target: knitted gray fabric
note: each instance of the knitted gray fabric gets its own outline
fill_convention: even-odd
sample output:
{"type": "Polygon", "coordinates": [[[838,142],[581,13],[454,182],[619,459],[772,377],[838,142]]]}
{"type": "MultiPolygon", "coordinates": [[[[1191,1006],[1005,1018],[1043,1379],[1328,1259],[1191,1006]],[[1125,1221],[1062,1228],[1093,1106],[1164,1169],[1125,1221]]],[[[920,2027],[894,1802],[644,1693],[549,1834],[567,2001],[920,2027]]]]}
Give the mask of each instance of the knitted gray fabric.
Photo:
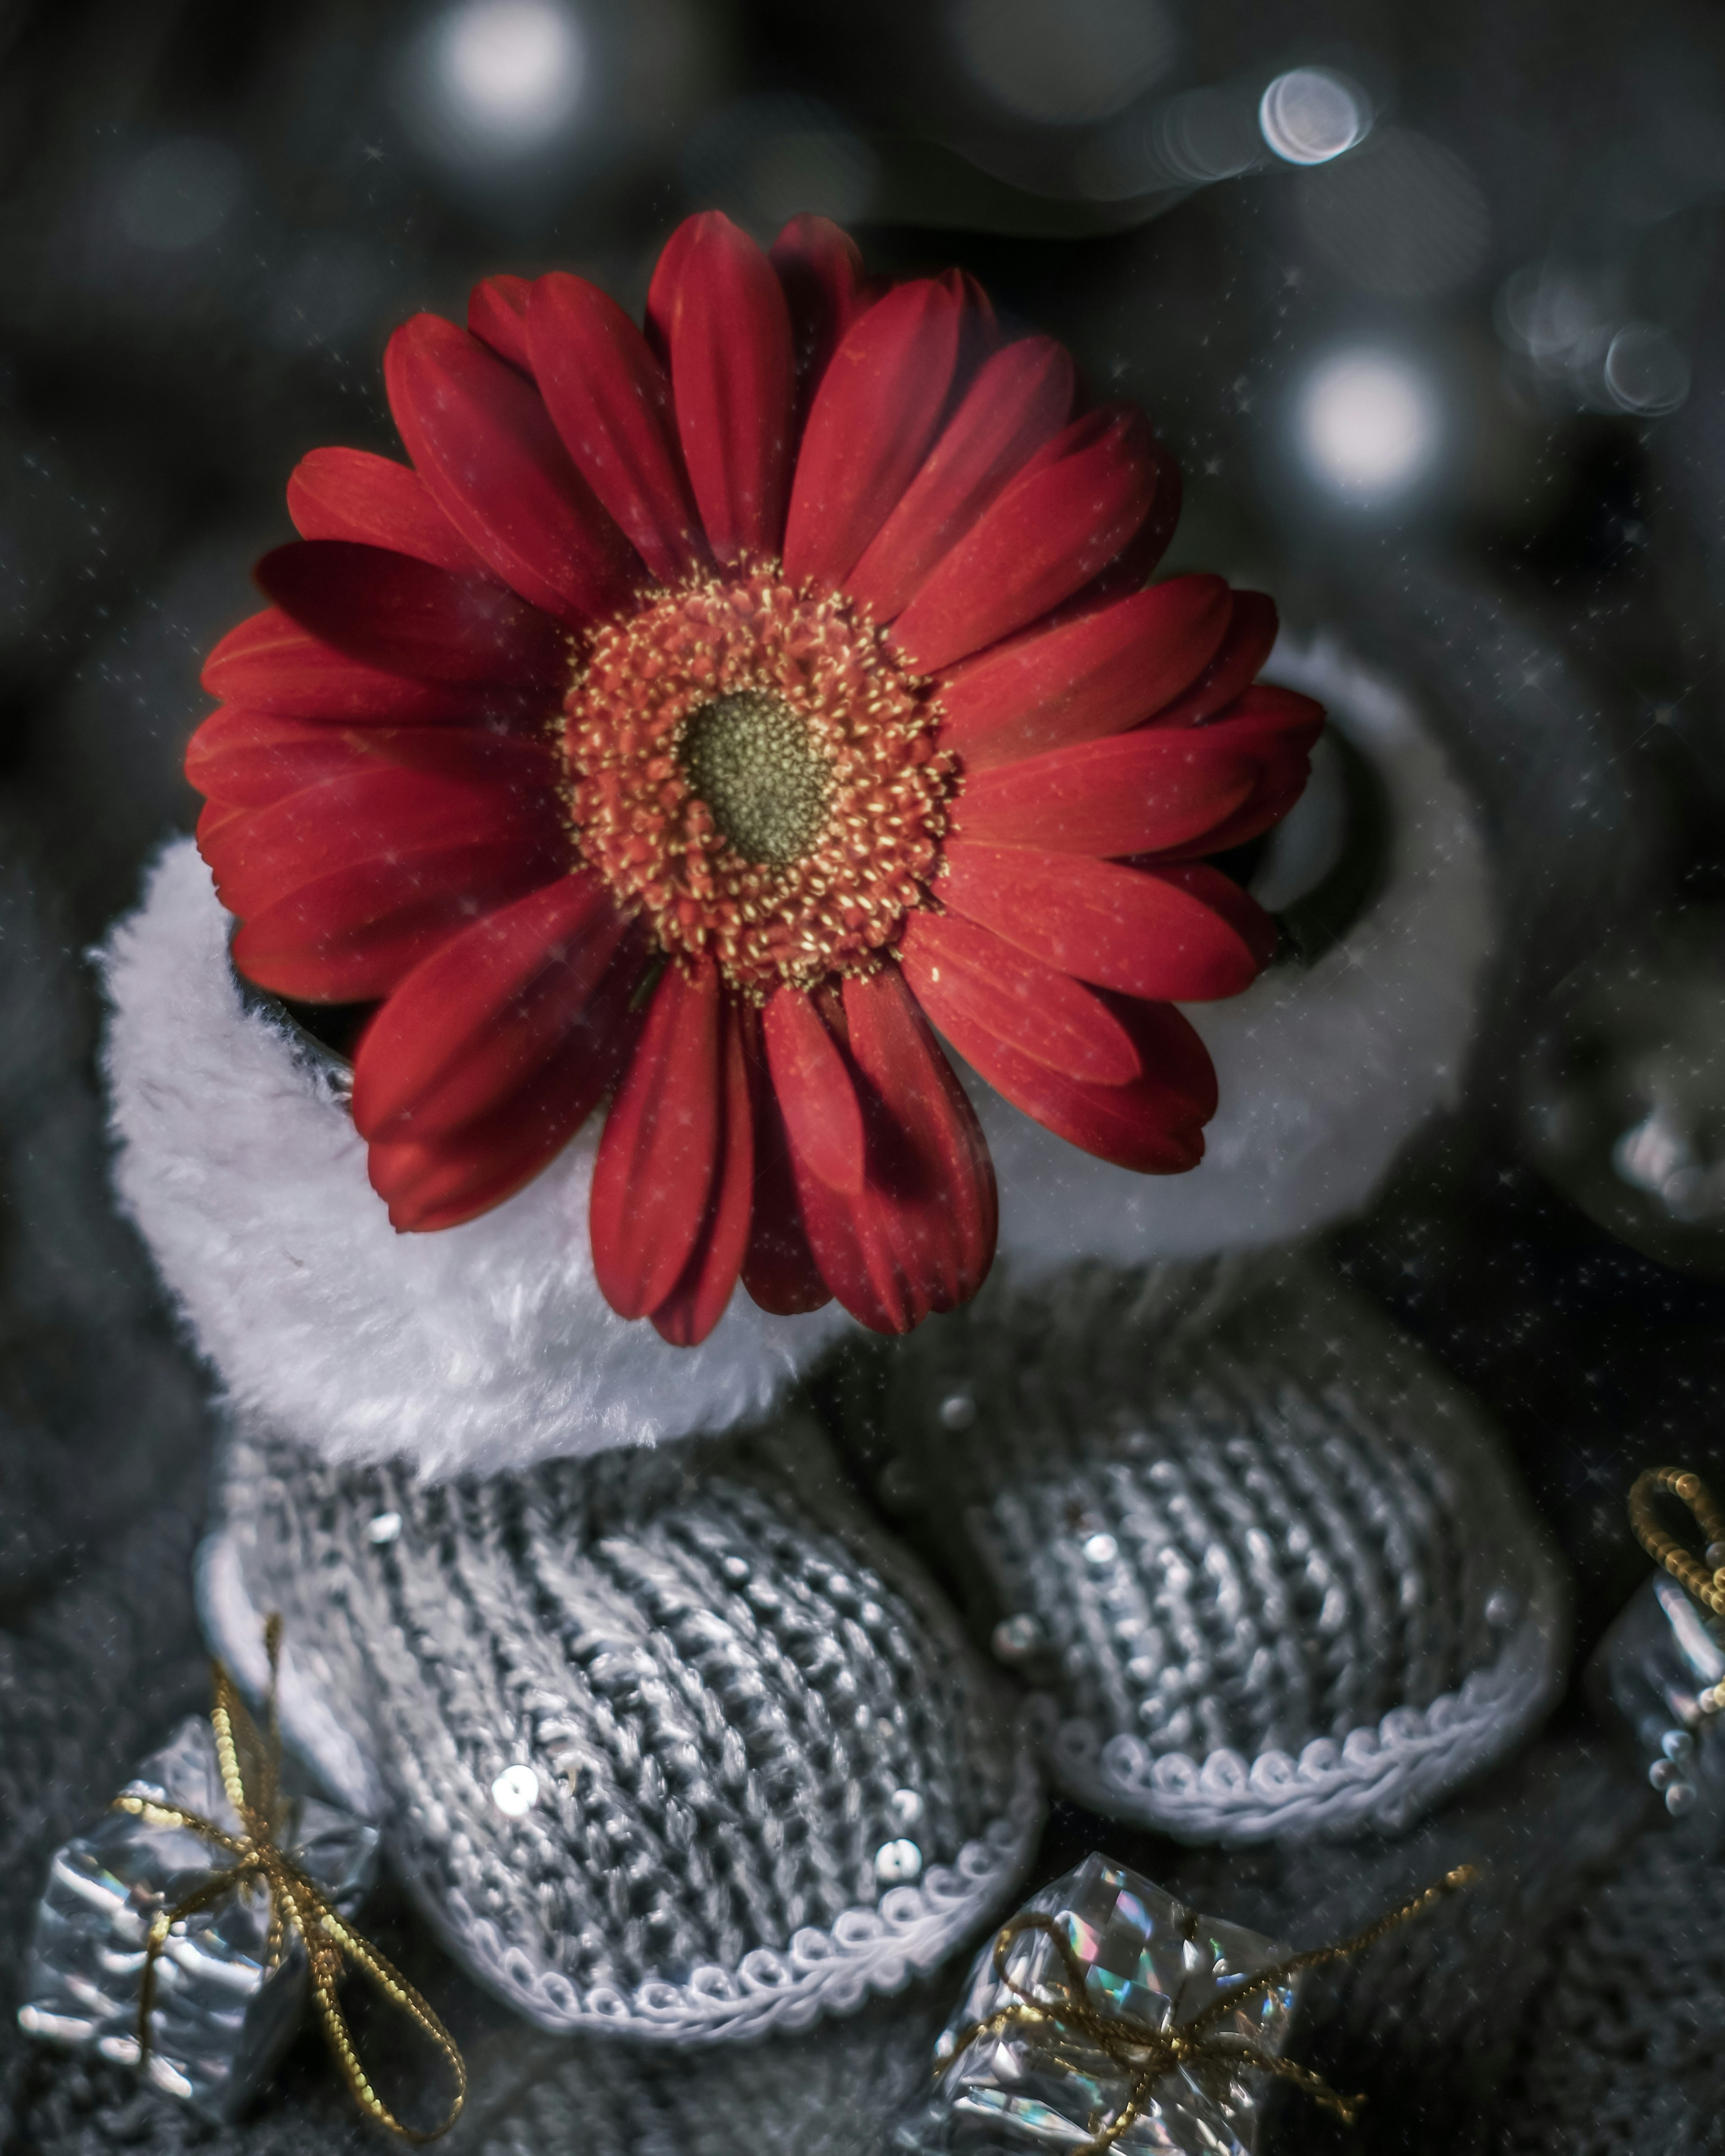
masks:
{"type": "MultiPolygon", "coordinates": [[[[470,2076],[463,2119],[438,2146],[442,2156],[871,2156],[896,2111],[925,2085],[934,2038],[949,2005],[950,1979],[938,1978],[807,2032],[704,2051],[694,2063],[648,2047],[600,2037],[548,2036],[517,2020],[475,2030],[434,1983],[439,2010],[452,2019],[470,2076]]],[[[41,2052],[33,2062],[17,2147],[20,2156],[110,2156],[116,2144],[156,2156],[372,2156],[385,2146],[347,2097],[315,2040],[300,2046],[279,2084],[240,2126],[216,2129],[122,2070],[87,2055],[41,2052]]],[[[400,2067],[386,2024],[367,2031],[367,2058],[400,2067]]]]}
{"type": "Polygon", "coordinates": [[[894,1363],[888,1395],[884,1488],[937,1530],[962,1517],[968,1529],[967,1602],[1001,1656],[1037,1687],[1036,1720],[1056,1783],[1091,1809],[1189,1839],[1240,1841],[1286,1833],[1399,1826],[1525,1732],[1556,1694],[1564,1660],[1565,1598],[1561,1571],[1478,1409],[1420,1351],[1310,1260],[1276,1259],[1120,1274],[1079,1268],[1036,1302],[993,1293],[947,1326],[927,1327],[894,1363]]]}
{"type": "Polygon", "coordinates": [[[545,2029],[594,2028],[687,2041],[801,2026],[934,1966],[1007,1901],[1027,1861],[1040,1810],[1011,1708],[932,1589],[848,1499],[816,1429],[788,1422],[750,1437],[551,1463],[517,1474],[429,1487],[404,1468],[336,1470],[262,1433],[237,1435],[224,1468],[224,1522],[204,1551],[201,1590],[208,1630],[241,1675],[255,1674],[259,1612],[284,1614],[284,1724],[342,1799],[382,1820],[388,1851],[454,1953],[485,1983],[545,2029]]]}
{"type": "Polygon", "coordinates": [[[1697,1853],[1692,1838],[1661,1829],[1646,1836],[1554,1941],[1552,1971],[1528,2032],[1524,2066],[1507,2099],[1504,2156],[1538,2156],[1559,2148],[1568,2156],[1717,2156],[1725,2146],[1725,1871],[1697,1853]]]}
{"type": "MultiPolygon", "coordinates": [[[[1199,1907],[1305,1946],[1337,1941],[1461,1861],[1482,1866],[1480,1881],[1352,1964],[1313,1973],[1289,2050],[1342,2089],[1367,2094],[1367,2109],[1345,2137],[1325,2114],[1293,2098],[1281,2106],[1263,2156],[1388,2155],[1500,2156],[1512,2132],[1513,2156],[1589,2147],[1560,2130],[1574,2109],[1551,2109],[1526,2071],[1565,1994],[1563,1948],[1585,1934],[1590,1912],[1639,1892],[1637,1825],[1648,1815],[1648,1792],[1575,1743],[1543,1742],[1404,1840],[1179,1850],[1127,1829],[1105,1832],[1100,1845],[1199,1907]]],[[[934,2035],[955,1999],[963,1965],[806,2032],[680,2056],[660,2046],[544,2035],[480,1998],[384,1908],[367,1910],[366,1928],[428,1994],[454,2030],[470,2070],[468,2113],[444,2147],[453,2156],[858,2156],[878,2148],[894,2110],[926,2087],[934,2035]]],[[[100,2060],[39,2051],[16,2090],[18,2156],[104,2156],[117,2144],[157,2156],[340,2156],[376,2146],[311,2033],[255,2118],[239,2128],[213,2129],[100,2060]]],[[[1574,2071],[1609,2079],[1614,1980],[1602,1967],[1594,2011],[1604,2062],[1584,2057],[1585,2017],[1571,2027],[1574,2071]]],[[[1036,1867],[1040,1881],[1098,1843],[1096,1823],[1065,1815],[1036,1867]]],[[[418,2056],[384,2016],[362,2031],[366,2055],[387,2073],[418,2056]]],[[[1606,2143],[1604,2146],[1689,2154],[1706,2141],[1606,2143]]],[[[1681,2100],[1693,2106],[1703,2092],[1692,2079],[1681,2100]]]]}

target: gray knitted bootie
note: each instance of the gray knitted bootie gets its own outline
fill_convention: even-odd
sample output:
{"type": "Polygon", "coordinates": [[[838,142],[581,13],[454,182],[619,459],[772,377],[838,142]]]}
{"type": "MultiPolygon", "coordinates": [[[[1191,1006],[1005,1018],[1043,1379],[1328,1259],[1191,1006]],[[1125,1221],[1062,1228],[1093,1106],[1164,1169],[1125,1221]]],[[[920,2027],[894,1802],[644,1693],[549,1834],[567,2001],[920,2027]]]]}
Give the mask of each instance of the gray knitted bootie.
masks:
{"type": "Polygon", "coordinates": [[[1245,1841],[1291,1833],[1399,1827],[1528,1730],[1556,1694],[1564,1656],[1565,1595],[1559,1568],[1480,1411],[1425,1355],[1310,1260],[1268,1259],[1122,1273],[1075,1270],[1033,1299],[988,1291],[970,1311],[912,1339],[892,1366],[877,1487],[908,1524],[964,1522],[960,1586],[975,1625],[1027,1681],[1050,1769],[1061,1789],[1097,1811],[1187,1839],[1245,1841]]]}
{"type": "Polygon", "coordinates": [[[1041,1811],[1007,1698],[931,1586],[847,1497],[817,1430],[787,1421],[767,1434],[560,1462],[434,1485],[403,1466],[336,1468],[253,1427],[234,1435],[226,1460],[222,1517],[200,1566],[206,1629],[243,1680],[256,1676],[262,1612],[285,1617],[282,1707],[287,1733],[346,1801],[382,1824],[388,1854],[458,1960],[539,2026],[680,2039],[738,2037],[803,2025],[932,1968],[999,1912],[1026,1866],[1041,1811]]]}

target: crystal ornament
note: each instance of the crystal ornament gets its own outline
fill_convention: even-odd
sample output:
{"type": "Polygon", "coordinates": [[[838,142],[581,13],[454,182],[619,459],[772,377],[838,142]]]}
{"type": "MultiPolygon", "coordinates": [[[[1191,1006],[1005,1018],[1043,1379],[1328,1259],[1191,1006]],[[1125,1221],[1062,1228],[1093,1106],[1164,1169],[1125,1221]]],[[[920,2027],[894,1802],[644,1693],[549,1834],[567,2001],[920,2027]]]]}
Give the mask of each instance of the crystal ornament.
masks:
{"type": "Polygon", "coordinates": [[[1640,1474],[1628,1495],[1630,1526],[1660,1568],[1630,1599],[1600,1645],[1588,1673],[1596,1702],[1617,1710],[1634,1732],[1646,1762],[1647,1780],[1675,1819],[1696,1815],[1695,1832],[1705,1845],[1717,1846],[1725,1820],[1725,1748],[1718,1726],[1725,1707],[1725,1514],[1704,1481],[1691,1470],[1658,1466],[1640,1474]],[[1689,1516],[1681,1532],[1671,1532],[1681,1508],[1689,1516]]]}
{"type": "MultiPolygon", "coordinates": [[[[1080,1971],[1084,2004],[1122,2024],[1123,2035],[1187,2024],[1227,1993],[1286,1957],[1269,1938],[1186,1907],[1142,1876],[1096,1854],[1031,1899],[1022,1913],[1048,1915],[1071,1952],[1070,1965],[1046,1931],[1019,1932],[997,1970],[993,1938],[978,1958],[960,2005],[937,2046],[937,2092],[901,2124],[891,2146],[903,2156],[982,2156],[987,2153],[1055,2148],[1073,2156],[1099,2143],[1123,2155],[1250,2156],[1257,2146],[1266,2076],[1216,2060],[1171,2069],[1132,2104],[1136,2075],[1078,2026],[1069,2012],[1080,1971]],[[1004,2010],[1023,2004],[1023,1994],[1038,2007],[1005,2023],[1004,2010]]],[[[1212,2029],[1220,2040],[1239,2038],[1273,2057],[1284,2048],[1299,1982],[1293,1979],[1252,1996],[1212,2029]]]]}
{"type": "Polygon", "coordinates": [[[1655,1574],[1636,1590],[1604,1639],[1589,1670],[1589,1687],[1599,1704],[1622,1717],[1640,1751],[1649,1782],[1674,1818],[1696,1817],[1697,1830],[1718,1839],[1725,1827],[1725,1738],[1717,1713],[1702,1703],[1712,1687],[1725,1680],[1725,1622],[1700,1608],[1676,1580],[1655,1574]]]}
{"type": "MultiPolygon", "coordinates": [[[[55,1851],[39,1908],[18,2021],[26,2034],[131,2066],[139,2062],[139,1988],[151,1920],[230,1860],[189,1830],[157,1828],[115,1810],[55,1851]]],[[[218,2123],[236,2118],[267,2082],[298,2025],[308,1994],[305,1952],[295,1935],[271,1968],[268,1889],[256,1880],[177,1923],[157,1967],[150,2052],[144,2071],[149,2082],[218,2123]]],[[[284,1851],[346,1916],[355,1911],[376,1874],[377,1831],[336,1807],[308,1797],[291,1800],[278,1839],[284,1851]]],[[[177,1804],[236,1833],[242,1830],[224,1793],[209,1720],[188,1717],[122,1793],[177,1804]]]]}

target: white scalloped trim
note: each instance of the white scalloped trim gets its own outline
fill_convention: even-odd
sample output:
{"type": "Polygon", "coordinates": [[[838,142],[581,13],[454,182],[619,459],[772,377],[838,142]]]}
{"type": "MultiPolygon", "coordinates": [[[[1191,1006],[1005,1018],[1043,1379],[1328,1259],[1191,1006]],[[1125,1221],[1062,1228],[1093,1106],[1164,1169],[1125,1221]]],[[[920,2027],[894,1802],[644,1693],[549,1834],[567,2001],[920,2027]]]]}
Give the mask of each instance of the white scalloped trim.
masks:
{"type": "Polygon", "coordinates": [[[631,2038],[678,2043],[737,2041],[806,2029],[823,2016],[848,2015],[871,1994],[889,1995],[932,1969],[980,1931],[1010,1902],[1033,1857],[1045,1811],[1040,1779],[1028,1747],[1020,1751],[1019,1785],[1005,1815],[963,1847],[953,1866],[932,1866],[917,1883],[888,1889],[875,1907],[855,1906],[840,1913],[829,1932],[810,1927],[798,1932],[783,1953],[760,1947],[745,1956],[733,1972],[715,1964],[697,1967],[680,1980],[650,1979],[629,1994],[605,1984],[582,1993],[562,1974],[535,1969],[524,1952],[507,1946],[490,1919],[476,1916],[459,1893],[443,1904],[409,1875],[406,1882],[445,1946],[473,1976],[529,2020],[551,2033],[603,2031],[631,2038]]]}
{"type": "Polygon", "coordinates": [[[1156,1753],[1129,1732],[1104,1738],[1086,1718],[1059,1719],[1055,1700],[1041,1694],[1031,1702],[1031,1721],[1050,1774],[1060,1790],[1096,1812],[1191,1843],[1245,1844],[1286,1835],[1341,1835],[1369,1830],[1400,1832],[1446,1791],[1507,1753],[1552,1704],[1561,1687],[1567,1596],[1561,1574],[1541,1549],[1531,1553],[1536,1584],[1530,1608],[1494,1661],[1423,1708],[1393,1708],[1376,1727],[1357,1726],[1341,1741],[1315,1738],[1296,1758],[1281,1750],[1268,1750],[1249,1762],[1237,1751],[1219,1748],[1199,1763],[1183,1753],[1156,1753]]]}

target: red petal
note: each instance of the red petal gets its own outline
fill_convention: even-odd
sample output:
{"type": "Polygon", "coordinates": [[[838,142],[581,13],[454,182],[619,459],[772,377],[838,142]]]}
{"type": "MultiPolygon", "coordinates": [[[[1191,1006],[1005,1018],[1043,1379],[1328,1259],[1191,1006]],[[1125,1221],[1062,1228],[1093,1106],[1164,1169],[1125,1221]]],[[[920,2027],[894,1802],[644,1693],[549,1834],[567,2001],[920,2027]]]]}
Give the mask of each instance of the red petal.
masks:
{"type": "Polygon", "coordinates": [[[1071,362],[1063,348],[1047,338],[1032,337],[1009,346],[987,361],[932,451],[854,569],[843,579],[846,590],[880,620],[891,620],[904,608],[945,556],[1034,454],[1063,427],[1071,406],[1075,383],[1071,362]]]}
{"type": "Polygon", "coordinates": [[[737,1012],[750,1080],[756,1171],[750,1240],[742,1276],[746,1289],[758,1306],[775,1315],[800,1314],[822,1307],[833,1299],[809,1250],[797,1193],[788,1141],[768,1071],[757,1016],[752,1008],[738,1005],[737,1012]]]}
{"type": "Polygon", "coordinates": [[[901,976],[887,968],[867,979],[848,978],[843,993],[850,1052],[863,1075],[870,1082],[903,1147],[907,1179],[880,1175],[871,1158],[869,1194],[889,1196],[895,1209],[893,1231],[902,1267],[911,1278],[913,1299],[933,1312],[951,1309],[976,1294],[992,1263],[998,1228],[998,1201],[993,1168],[985,1140],[966,1096],[901,976]]]}
{"type": "Polygon", "coordinates": [[[315,449],[302,459],[289,480],[285,497],[290,515],[302,539],[356,542],[404,554],[463,576],[486,576],[485,567],[438,507],[418,475],[409,468],[368,452],[338,448],[315,449]]]}
{"type": "Polygon", "coordinates": [[[588,1020],[543,1067],[490,1115],[444,1137],[370,1145],[367,1169],[374,1188],[388,1202],[391,1221],[399,1229],[431,1231],[458,1224],[505,1201],[547,1167],[586,1120],[613,1082],[634,1035],[635,1022],[629,1010],[632,973],[614,967],[588,1008],[588,1020]]]}
{"type": "Polygon", "coordinates": [[[793,326],[799,403],[805,411],[819,386],[832,355],[852,324],[875,297],[864,279],[862,254],[855,242],[829,219],[805,213],[788,221],[773,245],[768,257],[783,287],[793,326]]]}
{"type": "Polygon", "coordinates": [[[479,282],[470,292],[467,320],[468,331],[506,362],[530,376],[533,371],[528,348],[527,311],[533,285],[529,279],[501,274],[479,282]]]}
{"type": "Polygon", "coordinates": [[[967,352],[965,289],[955,275],[941,279],[916,280],[896,287],[855,323],[834,352],[812,406],[795,470],[785,536],[784,573],[790,583],[839,586],[900,501],[934,444],[967,352]]]}
{"type": "Polygon", "coordinates": [[[957,808],[957,826],[967,838],[999,845],[1039,845],[1052,850],[1105,856],[1151,853],[1185,844],[1216,828],[1248,798],[1253,788],[1257,762],[1248,748],[1208,729],[1145,730],[1081,743],[972,776],[957,808]]]}
{"type": "Polygon", "coordinates": [[[868,1183],[860,1197],[845,1197],[798,1165],[798,1191],[811,1247],[824,1276],[845,1307],[870,1328],[887,1333],[909,1331],[931,1312],[952,1308],[976,1292],[992,1260],[999,1219],[994,1180],[985,1142],[968,1101],[899,973],[890,968],[867,979],[845,982],[844,1010],[868,1127],[868,1183]]]}
{"type": "Polygon", "coordinates": [[[706,559],[705,543],[675,434],[669,382],[639,328],[608,295],[583,279],[556,272],[538,280],[527,320],[536,382],[565,446],[598,497],[660,583],[672,584],[706,559]]]}
{"type": "Polygon", "coordinates": [[[363,770],[300,790],[256,811],[220,812],[200,819],[198,840],[226,907],[246,918],[315,878],[371,860],[451,846],[514,843],[524,855],[550,864],[551,873],[566,865],[568,841],[558,827],[554,797],[528,795],[411,770],[363,770]]]}
{"type": "Polygon", "coordinates": [[[1022,628],[1089,582],[1125,546],[1145,520],[1156,491],[1158,465],[1154,444],[1142,414],[1131,407],[1114,407],[1077,420],[1035,456],[938,566],[895,624],[894,637],[912,665],[922,672],[941,669],[1022,628]]]}
{"type": "Polygon", "coordinates": [[[914,914],[899,945],[903,976],[932,1022],[962,1047],[961,1036],[979,1029],[1046,1065],[1076,1080],[1102,1085],[1121,1085],[1138,1075],[1139,1062],[1131,1040],[1095,993],[1016,950],[988,931],[957,915],[914,914]]]}
{"type": "Polygon", "coordinates": [[[302,885],[247,919],[233,939],[234,963],[245,977],[281,995],[312,1002],[367,1002],[390,993],[412,970],[482,915],[519,899],[557,868],[542,855],[511,843],[448,847],[363,861],[302,885]]]}
{"type": "Polygon", "coordinates": [[[709,1336],[722,1316],[736,1286],[749,1240],[754,1181],[754,1167],[749,1077],[742,1040],[742,1013],[734,1001],[727,1003],[721,1048],[721,1144],[706,1213],[692,1254],[672,1295],[650,1314],[655,1328],[672,1346],[694,1346],[709,1336]]]}
{"type": "Polygon", "coordinates": [[[224,701],[278,716],[336,724],[514,723],[543,709],[545,700],[512,690],[424,681],[362,665],[316,639],[273,607],[253,616],[223,637],[205,664],[201,681],[209,693],[224,701]]]}
{"type": "Polygon", "coordinates": [[[899,945],[899,960],[913,994],[939,1029],[957,1040],[957,1029],[978,1025],[1053,1069],[1094,1085],[1122,1085],[1139,1075],[1137,1051],[1093,991],[1019,951],[960,914],[913,914],[899,945]]]}
{"type": "Polygon", "coordinates": [[[624,604],[640,575],[640,562],[566,454],[536,390],[470,334],[439,317],[421,314],[396,330],[385,352],[385,375],[393,414],[414,465],[442,509],[493,571],[521,596],[568,626],[580,626],[624,604]]]}
{"type": "Polygon", "coordinates": [[[1276,603],[1264,593],[1236,590],[1227,630],[1213,659],[1196,681],[1183,693],[1154,713],[1153,723],[1158,726],[1195,725],[1220,711],[1251,683],[1269,656],[1278,631],[1276,603]]]}
{"type": "Polygon", "coordinates": [[[1203,722],[1203,732],[1210,737],[1267,743],[1276,742],[1308,752],[1323,730],[1325,708],[1312,697],[1271,684],[1257,683],[1243,692],[1224,709],[1203,722]]]}
{"type": "Polygon", "coordinates": [[[1075,1081],[983,1028],[947,1029],[955,1047],[985,1080],[1019,1110],[1080,1149],[1140,1173],[1178,1173],[1195,1166],[1204,1153],[1203,1127],[1214,1114],[1218,1099],[1214,1069],[1204,1044],[1188,1020],[1170,1005],[1106,995],[1103,999],[1135,1043],[1143,1075],[1123,1086],[1106,1086],[1075,1081]]]}
{"type": "Polygon", "coordinates": [[[195,731],[187,748],[184,771],[189,783],[207,798],[238,807],[262,807],[291,793],[357,770],[381,767],[410,768],[524,788],[556,788],[562,778],[562,760],[548,743],[478,728],[449,726],[348,728],[229,706],[210,716],[195,731]]]}
{"type": "Polygon", "coordinates": [[[704,1218],[719,1152],[721,989],[713,963],[703,957],[690,974],[674,966],[665,973],[653,997],[630,1067],[607,1118],[591,1188],[590,1228],[594,1270],[603,1293],[619,1316],[644,1317],[671,1296],[692,1253],[704,1218]]]}
{"type": "MultiPolygon", "coordinates": [[[[1323,726],[1324,711],[1313,700],[1291,691],[1260,685],[1247,690],[1222,713],[1195,731],[1198,737],[1214,740],[1229,752],[1250,761],[1254,785],[1243,803],[1222,823],[1188,844],[1164,850],[1163,858],[1220,853],[1259,835],[1283,818],[1298,799],[1310,775],[1309,752],[1323,726]]],[[[1147,731],[1165,738],[1193,739],[1194,730],[1168,731],[1157,727],[1147,731]]]]}
{"type": "Polygon", "coordinates": [[[768,1066],[792,1149],[806,1168],[834,1190],[854,1195],[863,1188],[865,1146],[862,1116],[847,1065],[813,998],[798,989],[783,988],[766,1005],[761,1022],[768,1066]]]}
{"type": "Polygon", "coordinates": [[[1155,467],[1154,490],[1149,512],[1130,541],[1097,576],[1052,613],[1045,625],[1051,627],[1080,617],[1126,595],[1142,589],[1164,554],[1177,526],[1182,503],[1183,480],[1178,465],[1163,444],[1153,442],[1150,451],[1155,467]]]}
{"type": "Polygon", "coordinates": [[[1173,578],[1053,629],[1038,628],[964,664],[942,682],[938,696],[945,719],[941,746],[956,747],[973,772],[1076,742],[1116,734],[1135,724],[1190,685],[1210,661],[1228,626],[1231,608],[1228,587],[1219,577],[1194,575],[1173,578]]]}
{"type": "Polygon", "coordinates": [[[1159,857],[1163,860],[1176,860],[1199,854],[1219,855],[1262,834],[1282,819],[1299,800],[1310,776],[1309,760],[1302,754],[1296,757],[1269,760],[1260,769],[1252,792],[1235,814],[1194,845],[1172,850],[1159,857]]]}
{"type": "Polygon", "coordinates": [[[793,366],[789,313],[779,281],[760,249],[720,213],[707,213],[685,220],[671,236],[656,266],[647,304],[649,326],[670,368],[680,447],[705,529],[715,555],[726,562],[779,553],[790,467],[793,366]]]}
{"type": "Polygon", "coordinates": [[[1004,941],[1082,980],[1147,1000],[1206,1001],[1235,995],[1250,983],[1275,947],[1275,924],[1220,872],[1196,865],[1147,870],[1109,861],[954,839],[947,848],[947,870],[938,892],[948,907],[994,930],[1004,941]]]}
{"type": "Polygon", "coordinates": [[[629,927],[596,877],[579,872],[557,880],[475,921],[422,963],[402,983],[367,1029],[355,1059],[352,1118],[363,1136],[388,1142],[445,1136],[489,1114],[536,1072],[579,1027],[629,927]]]}
{"type": "Polygon", "coordinates": [[[553,620],[490,580],[462,578],[404,555],[349,542],[311,540],[284,546],[264,556],[254,573],[260,588],[294,622],[335,649],[374,668],[438,680],[546,687],[562,685],[570,669],[566,640],[553,620]]]}
{"type": "Polygon", "coordinates": [[[402,1232],[434,1232],[459,1225],[505,1202],[543,1171],[579,1127],[571,1115],[571,1096],[553,1074],[547,1073],[521,1102],[511,1102],[486,1123],[449,1141],[370,1146],[367,1169],[372,1188],[385,1202],[392,1224],[402,1232]]]}

